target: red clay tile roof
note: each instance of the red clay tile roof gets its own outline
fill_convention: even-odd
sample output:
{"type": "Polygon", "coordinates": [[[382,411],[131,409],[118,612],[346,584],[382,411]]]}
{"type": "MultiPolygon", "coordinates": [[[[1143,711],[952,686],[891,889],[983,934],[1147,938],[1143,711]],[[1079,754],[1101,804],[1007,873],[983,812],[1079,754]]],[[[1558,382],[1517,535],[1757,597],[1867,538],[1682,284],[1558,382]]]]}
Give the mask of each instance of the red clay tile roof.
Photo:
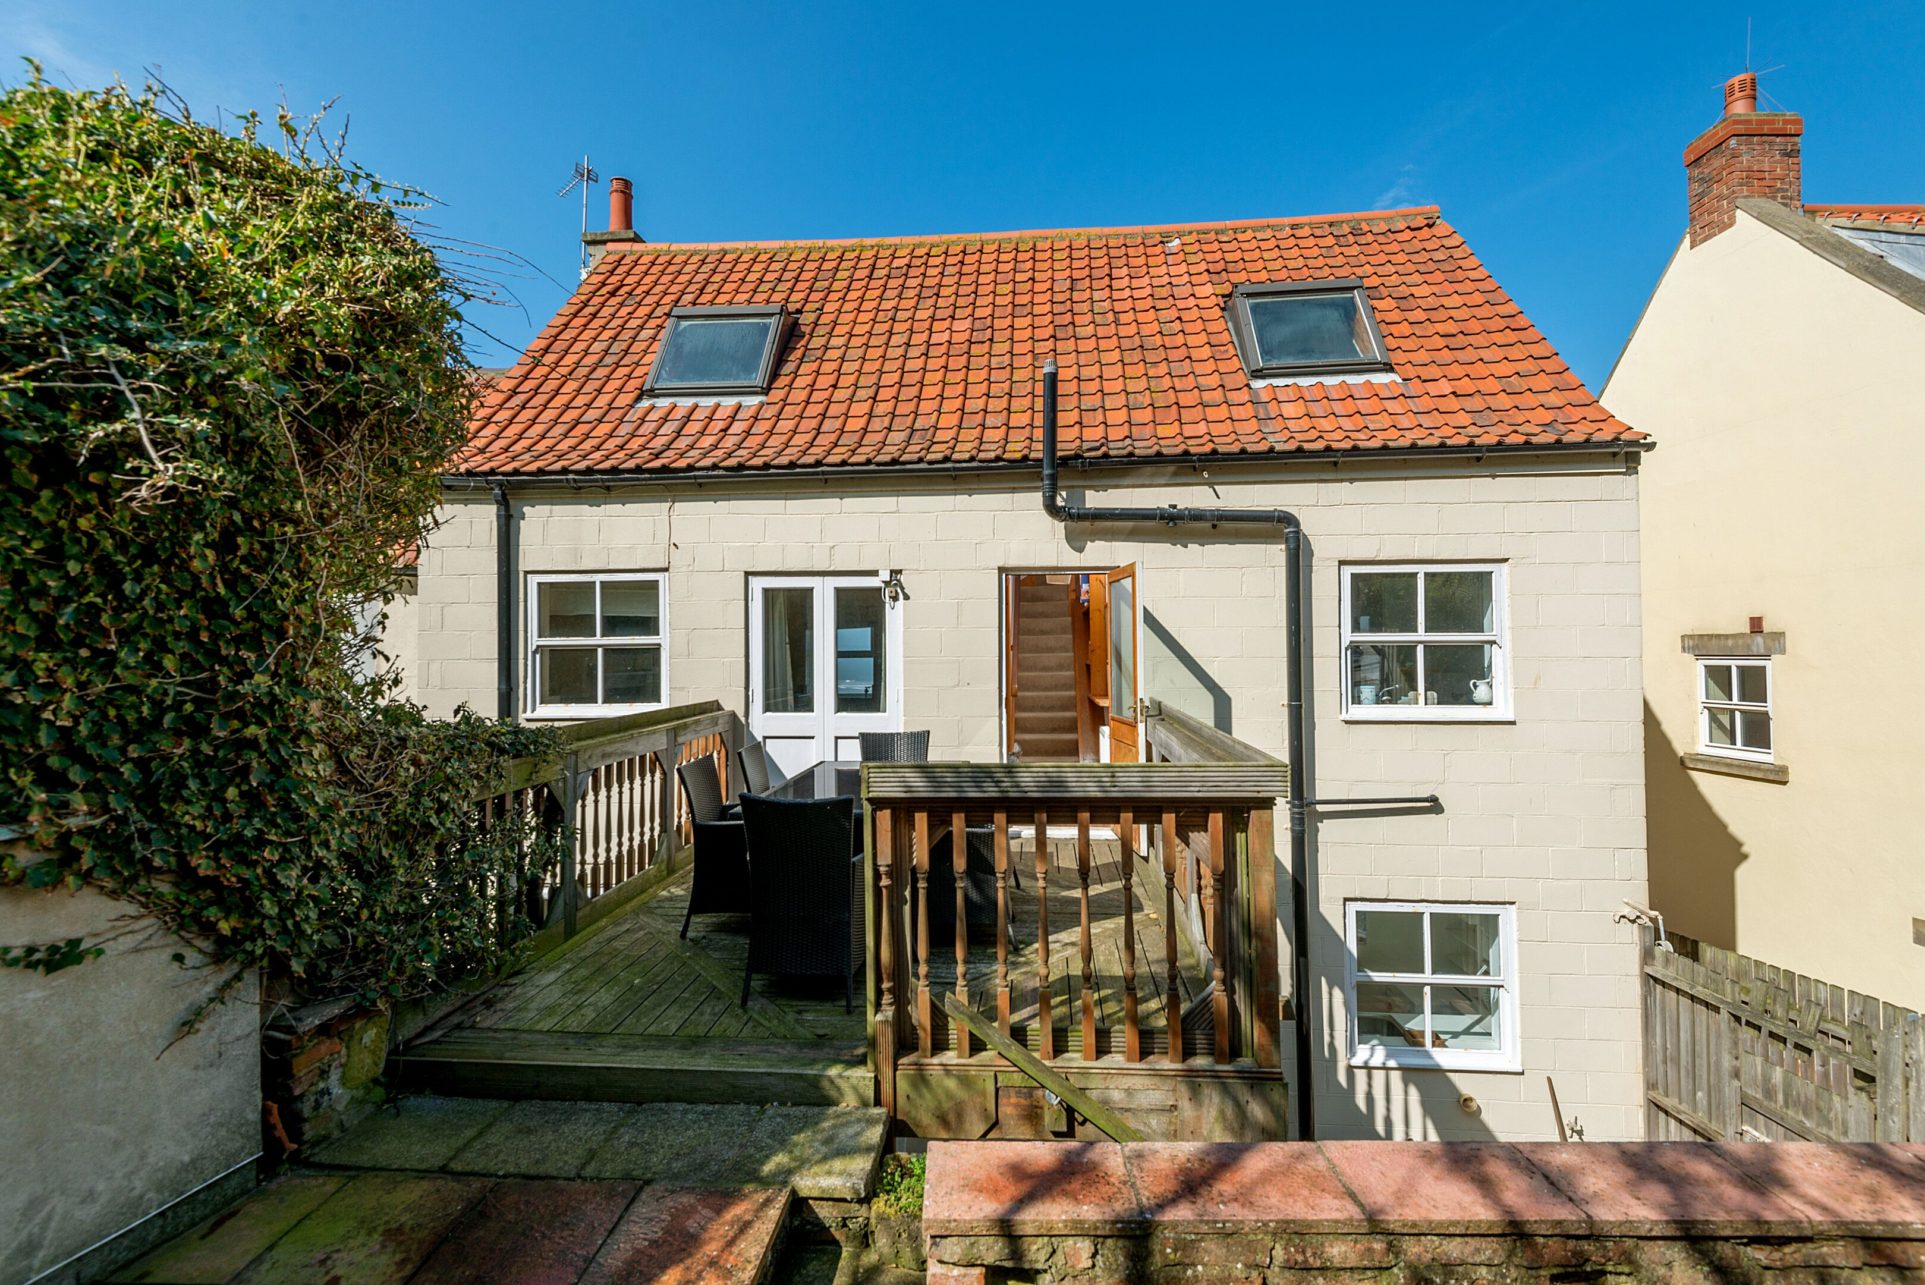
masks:
{"type": "Polygon", "coordinates": [[[1062,368],[1060,429],[1064,453],[1111,460],[1642,442],[1644,437],[1605,412],[1434,208],[1258,222],[814,243],[615,244],[484,402],[456,472],[471,474],[630,472],[1020,462],[1037,457],[1040,365],[1052,355],[1062,368]],[[1237,283],[1362,279],[1399,381],[1252,385],[1234,347],[1223,303],[1237,283]],[[704,405],[642,402],[643,385],[673,306],[783,304],[800,317],[765,400],[704,405]]]}
{"type": "Polygon", "coordinates": [[[1925,205],[1862,205],[1806,204],[1803,209],[1807,215],[1827,223],[1846,224],[1873,224],[1894,227],[1902,230],[1911,229],[1925,230],[1925,205]]]}

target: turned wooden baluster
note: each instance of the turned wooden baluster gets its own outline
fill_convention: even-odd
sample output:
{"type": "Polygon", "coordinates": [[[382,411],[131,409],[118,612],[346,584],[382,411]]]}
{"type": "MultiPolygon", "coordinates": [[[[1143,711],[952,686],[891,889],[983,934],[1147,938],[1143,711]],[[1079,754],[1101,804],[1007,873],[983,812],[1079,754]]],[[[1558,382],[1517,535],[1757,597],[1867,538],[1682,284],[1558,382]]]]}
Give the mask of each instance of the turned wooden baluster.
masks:
{"type": "Polygon", "coordinates": [[[927,809],[919,808],[914,811],[914,862],[916,882],[916,930],[918,1051],[924,1057],[933,1056],[933,1000],[930,985],[930,954],[931,950],[928,903],[929,860],[928,817],[927,809]]]}
{"type": "Polygon", "coordinates": [[[997,957],[996,974],[998,1027],[1004,1035],[1009,1035],[1011,1027],[1011,994],[1008,961],[1009,916],[1008,893],[1009,860],[1008,819],[1006,811],[997,811],[994,815],[994,856],[997,892],[996,944],[997,957]]]}
{"type": "Polygon", "coordinates": [[[1206,904],[1211,924],[1210,936],[1214,968],[1213,1016],[1215,1029],[1215,1057],[1220,1064],[1230,1062],[1231,1037],[1232,985],[1225,967],[1228,950],[1228,910],[1229,892],[1225,876],[1225,819],[1223,809],[1210,810],[1208,821],[1209,853],[1209,899],[1206,904]]]}
{"type": "MultiPolygon", "coordinates": [[[[960,1004],[967,1006],[971,1003],[967,980],[967,958],[968,940],[966,910],[966,865],[968,854],[965,813],[957,809],[951,815],[951,840],[955,888],[954,949],[956,964],[955,996],[960,1004]]],[[[966,1058],[972,1055],[970,1031],[961,1022],[952,1023],[953,1049],[956,1056],[966,1058]]]]}
{"type": "Polygon", "coordinates": [[[1046,1061],[1054,1058],[1054,1039],[1051,1012],[1051,982],[1047,896],[1048,892],[1048,859],[1047,814],[1043,809],[1034,814],[1036,855],[1038,936],[1038,980],[1037,1019],[1039,1030],[1039,1056],[1046,1061]]]}
{"type": "Polygon", "coordinates": [[[1135,960],[1133,869],[1135,857],[1133,849],[1134,835],[1133,811],[1123,810],[1119,819],[1120,856],[1122,869],[1124,917],[1124,979],[1125,1058],[1130,1062],[1142,1061],[1135,960]]]}
{"type": "Polygon", "coordinates": [[[1091,855],[1090,850],[1090,813],[1080,809],[1077,815],[1077,857],[1080,886],[1080,930],[1079,943],[1081,978],[1082,1053],[1086,1061],[1096,1061],[1096,1024],[1097,1010],[1095,994],[1090,904],[1091,855]]]}
{"type": "Polygon", "coordinates": [[[1184,1039],[1182,1027],[1182,1006],[1179,990],[1176,902],[1177,836],[1176,814],[1171,809],[1162,812],[1161,845],[1165,879],[1165,910],[1164,915],[1165,951],[1165,1020],[1169,1043],[1168,1055],[1171,1062],[1185,1061],[1184,1039]]]}
{"type": "Polygon", "coordinates": [[[895,1112],[895,1068],[897,1043],[896,1010],[896,931],[897,917],[893,897],[895,818],[889,809],[879,809],[874,819],[878,938],[876,948],[879,992],[874,1031],[879,1094],[882,1105],[893,1118],[895,1112]]]}

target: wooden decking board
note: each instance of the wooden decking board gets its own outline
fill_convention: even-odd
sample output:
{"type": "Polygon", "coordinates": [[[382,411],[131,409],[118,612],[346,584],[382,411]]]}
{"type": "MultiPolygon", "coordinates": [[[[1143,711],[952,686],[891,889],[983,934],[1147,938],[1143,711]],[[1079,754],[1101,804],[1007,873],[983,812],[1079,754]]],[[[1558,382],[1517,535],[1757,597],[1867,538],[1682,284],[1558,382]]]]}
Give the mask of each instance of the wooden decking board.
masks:
{"type": "MultiPolygon", "coordinates": [[[[463,1021],[397,1056],[403,1082],[458,1092],[643,1101],[788,1100],[818,1102],[862,1102],[875,1083],[864,1062],[868,1027],[859,989],[853,1011],[846,1011],[837,985],[789,987],[755,976],[748,1009],[738,1003],[748,940],[744,917],[699,916],[685,944],[679,937],[690,878],[683,872],[566,945],[527,963],[492,1005],[484,1002],[463,1021]]],[[[1090,894],[1099,1058],[1120,1059],[1124,1045],[1121,844],[1093,840],[1090,894]]],[[[1073,840],[1051,838],[1049,891],[1052,1011],[1055,1048],[1073,1059],[1081,1050],[1080,888],[1073,840]]],[[[1133,872],[1138,1009],[1144,1057],[1163,1058],[1167,1049],[1161,864],[1139,859],[1133,872]]],[[[1037,909],[1033,839],[1012,843],[1011,865],[1022,877],[1008,887],[1015,943],[1008,952],[1014,1038],[1026,1047],[1038,1048],[1035,929],[1037,909]]],[[[996,950],[992,940],[970,941],[964,960],[970,1006],[988,1014],[996,1009],[996,950]]],[[[937,1000],[936,1049],[952,1048],[951,1023],[939,1006],[956,992],[954,942],[947,938],[930,942],[930,984],[937,1000]]],[[[1184,1003],[1202,990],[1203,972],[1186,943],[1179,948],[1178,995],[1184,1003]]],[[[914,954],[906,950],[913,995],[914,954]]]]}

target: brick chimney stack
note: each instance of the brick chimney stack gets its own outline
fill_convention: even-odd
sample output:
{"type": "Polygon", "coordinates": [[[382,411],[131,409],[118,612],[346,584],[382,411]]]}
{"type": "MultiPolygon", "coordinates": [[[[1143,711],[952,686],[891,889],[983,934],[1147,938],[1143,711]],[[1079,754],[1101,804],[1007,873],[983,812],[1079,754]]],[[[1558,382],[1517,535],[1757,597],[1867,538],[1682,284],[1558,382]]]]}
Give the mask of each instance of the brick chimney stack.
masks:
{"type": "Polygon", "coordinates": [[[606,231],[586,231],[582,239],[587,252],[587,266],[592,269],[607,251],[610,245],[644,240],[633,228],[633,186],[631,180],[617,175],[609,180],[609,224],[606,231]]]}
{"type": "Polygon", "coordinates": [[[1695,247],[1734,225],[1737,201],[1749,197],[1768,199],[1796,212],[1802,211],[1800,144],[1803,119],[1794,113],[1757,111],[1757,79],[1750,71],[1731,78],[1725,85],[1725,110],[1722,119],[1685,148],[1690,244],[1695,247]]]}

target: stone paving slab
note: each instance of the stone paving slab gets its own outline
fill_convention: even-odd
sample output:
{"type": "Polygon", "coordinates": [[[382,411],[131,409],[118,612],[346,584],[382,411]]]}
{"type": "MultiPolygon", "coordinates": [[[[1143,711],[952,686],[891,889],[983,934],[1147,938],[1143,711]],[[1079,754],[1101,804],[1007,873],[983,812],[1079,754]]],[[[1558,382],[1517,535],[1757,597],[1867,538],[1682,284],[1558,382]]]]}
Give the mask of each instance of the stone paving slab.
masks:
{"type": "Polygon", "coordinates": [[[638,1183],[513,1180],[498,1183],[450,1230],[448,1236],[409,1281],[409,1285],[495,1285],[501,1281],[524,1285],[567,1285],[578,1280],[640,1190],[638,1183]]]}
{"type": "MultiPolygon", "coordinates": [[[[1810,1230],[1804,1214],[1787,1200],[1755,1182],[1715,1144],[1682,1142],[1596,1144],[1518,1143],[1513,1147],[1589,1215],[1595,1235],[1669,1236],[1681,1233],[1729,1235],[1767,1234],[1774,1230],[1803,1235],[1810,1230]]],[[[1780,1144],[1745,1144],[1768,1151],[1780,1144]]]]}
{"type": "Polygon", "coordinates": [[[528,1101],[513,1104],[472,1138],[444,1166],[448,1172],[510,1176],[572,1178],[579,1174],[591,1156],[628,1123],[635,1109],[625,1104],[528,1101]]]}
{"type": "Polygon", "coordinates": [[[1372,1229],[1405,1232],[1449,1231],[1454,1234],[1502,1233],[1527,1223],[1535,1233],[1557,1235],[1583,1235],[1591,1228],[1586,1214],[1512,1145],[1478,1142],[1411,1142],[1388,1145],[1378,1140],[1322,1143],[1320,1149],[1362,1209],[1372,1229]]]}
{"type": "Polygon", "coordinates": [[[927,1235],[995,1235],[1018,1225],[1030,1235],[1140,1234],[1148,1226],[1125,1169],[1123,1146],[1113,1143],[991,1141],[971,1143],[931,1143],[928,1153],[923,1224],[927,1235]]]}
{"type": "Polygon", "coordinates": [[[871,1194],[888,1131],[887,1113],[879,1108],[770,1107],[761,1115],[747,1147],[760,1160],[755,1177],[761,1184],[789,1186],[800,1199],[861,1200],[871,1194]]]}
{"type": "Polygon", "coordinates": [[[762,1109],[728,1105],[648,1103],[635,1105],[627,1119],[583,1164],[580,1176],[592,1178],[636,1179],[685,1187],[712,1187],[749,1184],[758,1178],[762,1158],[749,1152],[749,1143],[762,1109]]]}
{"type": "Polygon", "coordinates": [[[1314,1148],[1278,1148],[1225,1144],[1143,1143],[1125,1147],[1125,1164],[1146,1216],[1160,1223],[1180,1224],[1194,1230],[1289,1222],[1294,1230],[1304,1232],[1358,1230],[1363,1220],[1359,1209],[1322,1153],[1314,1148]]]}
{"type": "Polygon", "coordinates": [[[432,1171],[441,1168],[454,1158],[468,1143],[510,1109],[510,1103],[498,1100],[412,1096],[401,1098],[302,1159],[307,1163],[342,1168],[432,1171]]]}
{"type": "Polygon", "coordinates": [[[427,1174],[369,1173],[356,1176],[291,1229],[232,1279],[239,1285],[279,1285],[291,1281],[335,1281],[377,1285],[405,1281],[456,1224],[488,1192],[490,1181],[427,1174]]]}
{"type": "Polygon", "coordinates": [[[1758,1183],[1784,1194],[1787,1201],[1832,1232],[1925,1238],[1925,1170],[1920,1169],[1918,1149],[1898,1144],[1828,1144],[1784,1141],[1762,1149],[1760,1144],[1725,1144],[1720,1147],[1725,1159],[1758,1183]]]}
{"type": "Polygon", "coordinates": [[[697,1282],[744,1285],[760,1280],[772,1260],[786,1215],[790,1192],[776,1188],[718,1191],[652,1187],[643,1192],[609,1237],[581,1280],[586,1285],[647,1281],[662,1285],[693,1285],[697,1282]]]}
{"type": "Polygon", "coordinates": [[[171,1241],[109,1278],[116,1282],[164,1282],[173,1285],[220,1285],[240,1273],[249,1263],[348,1182],[348,1175],[316,1175],[285,1176],[263,1187],[238,1204],[171,1241]]]}

